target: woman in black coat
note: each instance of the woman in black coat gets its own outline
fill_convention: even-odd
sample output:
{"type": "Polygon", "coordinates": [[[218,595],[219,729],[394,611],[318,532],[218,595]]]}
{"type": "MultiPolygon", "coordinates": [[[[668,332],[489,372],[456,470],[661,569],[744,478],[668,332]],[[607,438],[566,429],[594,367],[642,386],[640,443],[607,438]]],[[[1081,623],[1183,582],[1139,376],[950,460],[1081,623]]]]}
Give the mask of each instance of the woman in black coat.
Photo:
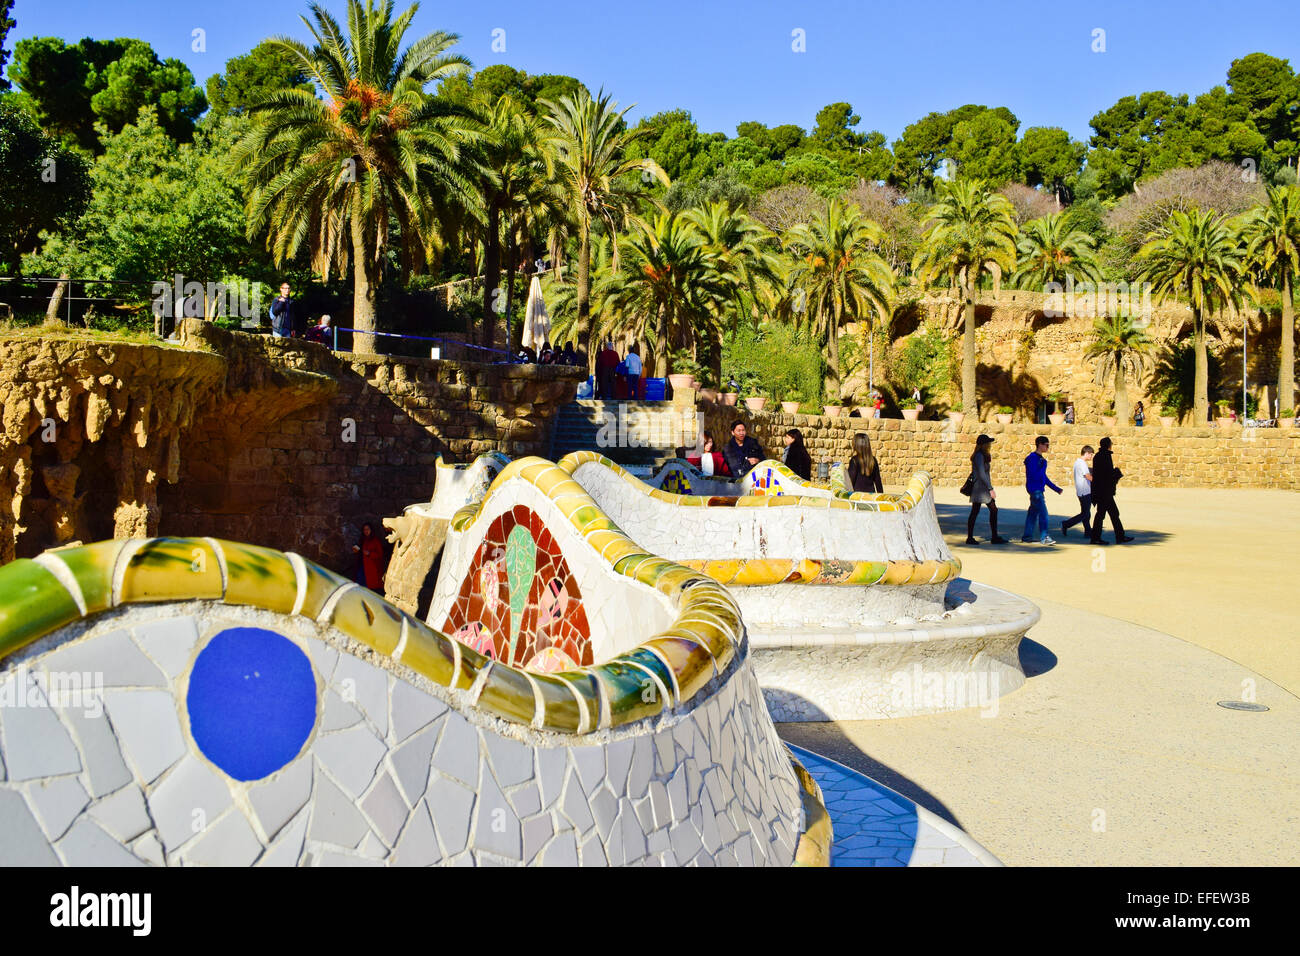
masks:
{"type": "Polygon", "coordinates": [[[874,456],[869,436],[865,433],[858,432],[853,439],[853,454],[847,469],[847,476],[854,492],[871,493],[883,493],[883,487],[878,459],[874,456]]]}
{"type": "Polygon", "coordinates": [[[806,481],[811,481],[812,462],[799,429],[791,428],[784,435],[785,447],[783,458],[783,463],[795,474],[806,481]]]}

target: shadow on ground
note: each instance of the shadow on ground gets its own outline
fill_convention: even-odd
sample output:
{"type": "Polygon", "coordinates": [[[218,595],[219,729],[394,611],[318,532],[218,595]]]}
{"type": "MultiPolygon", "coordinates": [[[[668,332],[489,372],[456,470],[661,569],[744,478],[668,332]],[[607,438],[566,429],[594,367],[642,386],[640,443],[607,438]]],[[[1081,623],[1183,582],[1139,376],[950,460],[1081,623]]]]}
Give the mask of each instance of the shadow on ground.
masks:
{"type": "MultiPolygon", "coordinates": [[[[999,505],[999,533],[1008,540],[1008,544],[996,546],[988,545],[989,530],[987,509],[982,508],[976,522],[975,535],[981,547],[996,548],[1031,548],[1042,553],[1050,553],[1050,549],[1021,541],[1027,510],[999,505]]],[[[969,511],[969,505],[955,505],[936,502],[936,509],[941,531],[950,544],[964,549],[969,511]]],[[[1077,514],[1077,510],[1070,510],[1063,507],[1052,510],[1053,501],[1049,500],[1048,534],[1060,545],[1090,545],[1081,525],[1075,525],[1068,534],[1062,535],[1060,530],[1061,522],[1077,514]]],[[[1134,538],[1126,547],[1137,547],[1164,543],[1173,536],[1166,532],[1133,528],[1125,525],[1125,533],[1134,538]]],[[[1114,541],[1114,532],[1108,520],[1103,527],[1103,539],[1109,542],[1114,541]]],[[[1077,499],[1069,498],[1070,502],[1077,505],[1077,499]]],[[[1123,519],[1123,509],[1121,501],[1121,522],[1123,519]]]]}

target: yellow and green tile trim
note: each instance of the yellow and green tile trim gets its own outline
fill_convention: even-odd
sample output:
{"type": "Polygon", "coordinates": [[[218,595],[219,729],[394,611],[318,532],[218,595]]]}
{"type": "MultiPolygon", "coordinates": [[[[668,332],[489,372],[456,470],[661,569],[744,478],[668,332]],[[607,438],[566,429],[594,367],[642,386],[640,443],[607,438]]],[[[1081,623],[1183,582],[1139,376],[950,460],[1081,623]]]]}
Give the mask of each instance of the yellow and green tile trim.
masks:
{"type": "MultiPolygon", "coordinates": [[[[948,582],[961,574],[961,563],[956,557],[945,560],[912,561],[908,560],[855,561],[826,559],[772,558],[678,560],[679,564],[704,574],[723,585],[739,587],[792,583],[853,586],[895,586],[910,587],[948,582]]],[[[931,477],[923,471],[914,475],[905,491],[899,495],[871,496],[859,494],[851,498],[781,495],[764,495],[723,498],[674,494],[650,486],[597,452],[577,451],[565,456],[557,466],[570,476],[583,464],[594,463],[608,468],[643,494],[674,506],[716,506],[723,504],[739,507],[782,507],[791,506],[878,511],[908,511],[915,507],[931,484],[931,477]]],[[[775,467],[784,468],[779,462],[767,462],[775,467]]]]}
{"type": "MultiPolygon", "coordinates": [[[[401,663],[441,686],[469,692],[470,702],[493,715],[543,731],[581,735],[630,723],[685,703],[734,660],[743,628],[735,602],[720,585],[698,573],[641,551],[603,518],[586,522],[585,538],[619,571],[676,599],[679,615],[670,628],[610,661],[557,674],[530,673],[488,658],[389,604],[380,596],[293,553],[210,538],[165,538],[117,540],[53,551],[0,567],[0,659],[64,626],[115,607],[139,603],[200,600],[255,607],[331,625],[370,648],[401,663]]],[[[541,483],[552,488],[572,480],[550,463],[525,459],[510,466],[532,478],[543,464],[541,483]]],[[[578,492],[560,498],[570,514],[584,505],[578,492]]]]}

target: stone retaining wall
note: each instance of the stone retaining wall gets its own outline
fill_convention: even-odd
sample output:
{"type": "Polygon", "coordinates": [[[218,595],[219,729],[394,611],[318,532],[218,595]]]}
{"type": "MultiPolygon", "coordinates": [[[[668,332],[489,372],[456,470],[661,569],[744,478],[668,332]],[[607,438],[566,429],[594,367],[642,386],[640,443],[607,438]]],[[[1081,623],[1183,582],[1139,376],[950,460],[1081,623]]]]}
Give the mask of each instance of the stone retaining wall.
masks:
{"type": "Polygon", "coordinates": [[[1102,436],[1113,438],[1116,463],[1124,473],[1123,487],[1276,488],[1300,491],[1300,430],[1199,427],[1106,427],[1088,424],[1064,425],[965,423],[956,429],[949,422],[831,417],[760,412],[702,402],[699,407],[701,427],[711,430],[718,442],[729,438],[728,425],[741,418],[771,457],[780,459],[783,433],[792,426],[801,430],[814,463],[848,460],[853,434],[864,430],[871,438],[885,484],[904,484],[918,469],[928,471],[938,485],[960,484],[969,473],[969,459],[981,431],[994,437],[992,477],[996,486],[1023,485],[1023,459],[1033,448],[1034,437],[1042,433],[1052,439],[1049,475],[1067,490],[1068,469],[1084,443],[1095,447],[1102,436]]]}

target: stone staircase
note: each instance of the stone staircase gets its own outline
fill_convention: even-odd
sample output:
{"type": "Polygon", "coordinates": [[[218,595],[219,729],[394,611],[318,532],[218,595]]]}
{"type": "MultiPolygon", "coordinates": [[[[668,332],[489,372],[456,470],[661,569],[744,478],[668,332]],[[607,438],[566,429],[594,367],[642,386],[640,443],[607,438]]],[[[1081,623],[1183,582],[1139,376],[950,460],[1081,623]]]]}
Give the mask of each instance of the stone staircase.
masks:
{"type": "Polygon", "coordinates": [[[674,457],[679,446],[694,447],[699,429],[694,405],[664,402],[596,400],[582,399],[560,407],[552,435],[551,456],[554,461],[575,450],[595,450],[623,466],[654,466],[674,457]]]}

